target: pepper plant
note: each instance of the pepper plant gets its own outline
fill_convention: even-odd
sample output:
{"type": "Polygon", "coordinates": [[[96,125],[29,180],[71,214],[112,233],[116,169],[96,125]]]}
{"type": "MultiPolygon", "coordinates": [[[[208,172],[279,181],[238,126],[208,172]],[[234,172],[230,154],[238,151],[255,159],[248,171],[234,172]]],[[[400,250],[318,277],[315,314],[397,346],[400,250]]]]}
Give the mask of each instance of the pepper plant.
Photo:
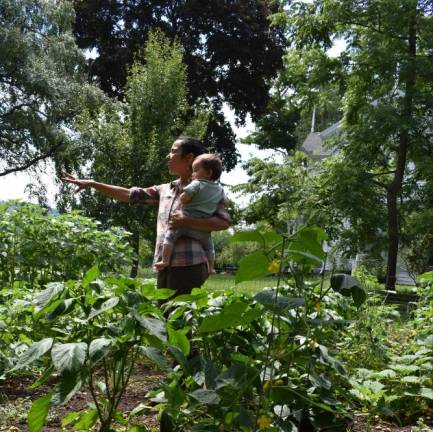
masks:
{"type": "Polygon", "coordinates": [[[337,328],[348,324],[329,304],[347,297],[359,308],[366,297],[364,289],[356,279],[346,275],[333,275],[329,282],[324,277],[312,282],[310,274],[313,267],[322,266],[326,256],[322,246],[327,234],[317,227],[304,227],[292,236],[284,236],[271,232],[249,231],[235,234],[232,241],[254,241],[258,246],[257,251],[246,256],[241,260],[236,283],[271,274],[278,278],[277,289],[267,289],[251,297],[234,292],[208,294],[205,290],[193,290],[192,294],[174,298],[163,306],[170,326],[180,325],[192,329],[192,355],[179,361],[180,366],[170,373],[160,388],[148,395],[162,407],[161,428],[163,432],[187,430],[198,431],[282,431],[345,429],[345,403],[349,385],[343,366],[336,359],[332,348],[337,328]]]}
{"type": "MultiPolygon", "coordinates": [[[[99,278],[100,274],[96,266],[87,272],[82,280],[51,283],[37,295],[34,301],[33,317],[44,338],[30,345],[9,373],[25,368],[37,361],[45,367],[44,373],[33,385],[33,389],[46,382],[55,373],[60,374],[60,381],[49,393],[34,401],[28,416],[28,425],[31,432],[41,431],[51,406],[66,403],[84,386],[88,387],[94,404],[84,412],[71,412],[63,420],[63,426],[72,425],[75,430],[90,430],[97,424],[101,432],[111,431],[113,421],[127,425],[129,421],[117,409],[126,388],[133,368],[139,356],[146,356],[166,370],[171,369],[160,351],[168,345],[173,351],[176,347],[170,345],[166,327],[158,303],[174,293],[170,290],[157,290],[153,282],[145,282],[128,278],[114,277],[99,278]]],[[[173,329],[171,338],[176,345],[177,332],[173,329]]]]}
{"type": "Polygon", "coordinates": [[[125,266],[130,264],[132,257],[132,251],[128,241],[129,234],[120,228],[113,228],[102,230],[99,223],[81,215],[77,212],[57,216],[48,214],[46,209],[33,204],[16,201],[9,201],[0,204],[0,286],[12,288],[16,285],[34,287],[39,287],[49,282],[55,281],[81,278],[86,270],[97,264],[102,271],[119,271],[125,266]]]}

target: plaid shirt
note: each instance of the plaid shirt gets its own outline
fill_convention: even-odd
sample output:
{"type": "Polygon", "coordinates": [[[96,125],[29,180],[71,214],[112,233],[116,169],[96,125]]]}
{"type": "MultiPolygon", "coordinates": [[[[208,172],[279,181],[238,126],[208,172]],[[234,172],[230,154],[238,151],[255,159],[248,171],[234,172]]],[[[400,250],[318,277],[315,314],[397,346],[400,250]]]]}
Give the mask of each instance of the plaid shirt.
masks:
{"type": "MultiPolygon", "coordinates": [[[[154,263],[161,260],[162,249],[164,236],[167,230],[171,214],[177,210],[181,210],[180,195],[182,191],[178,180],[170,183],[144,188],[134,187],[130,189],[129,201],[131,205],[140,204],[144,203],[154,205],[158,205],[157,232],[154,259],[154,263]]],[[[170,265],[173,267],[182,267],[200,264],[207,260],[203,247],[200,242],[188,237],[181,237],[175,244],[170,265]]],[[[221,207],[216,211],[215,215],[229,222],[230,217],[225,208],[221,207]]]]}

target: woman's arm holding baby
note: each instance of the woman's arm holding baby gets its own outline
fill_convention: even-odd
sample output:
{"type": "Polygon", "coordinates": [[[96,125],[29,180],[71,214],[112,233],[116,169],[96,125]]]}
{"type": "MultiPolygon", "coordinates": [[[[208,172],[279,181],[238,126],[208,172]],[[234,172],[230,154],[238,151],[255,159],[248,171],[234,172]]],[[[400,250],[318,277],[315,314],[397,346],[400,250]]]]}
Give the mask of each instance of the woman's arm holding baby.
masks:
{"type": "Polygon", "coordinates": [[[182,205],[188,204],[192,199],[191,195],[186,192],[182,192],[180,196],[180,201],[182,205]]]}

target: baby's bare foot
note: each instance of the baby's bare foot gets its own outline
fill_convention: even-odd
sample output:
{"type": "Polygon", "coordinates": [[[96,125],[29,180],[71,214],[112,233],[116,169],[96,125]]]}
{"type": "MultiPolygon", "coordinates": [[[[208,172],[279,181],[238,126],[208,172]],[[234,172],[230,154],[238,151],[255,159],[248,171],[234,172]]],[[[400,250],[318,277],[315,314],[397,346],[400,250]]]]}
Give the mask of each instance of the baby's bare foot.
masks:
{"type": "Polygon", "coordinates": [[[162,270],[167,267],[168,267],[168,263],[161,261],[154,263],[154,268],[158,271],[162,270]]]}

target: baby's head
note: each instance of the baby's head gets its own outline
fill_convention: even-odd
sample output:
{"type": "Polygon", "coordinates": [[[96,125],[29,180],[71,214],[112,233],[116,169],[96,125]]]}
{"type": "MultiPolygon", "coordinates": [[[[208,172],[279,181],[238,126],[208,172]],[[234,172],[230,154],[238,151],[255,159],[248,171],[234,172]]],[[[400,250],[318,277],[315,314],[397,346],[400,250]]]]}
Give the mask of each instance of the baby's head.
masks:
{"type": "Polygon", "coordinates": [[[195,158],[192,164],[192,179],[205,180],[215,181],[219,179],[221,175],[222,171],[222,164],[220,158],[214,154],[207,153],[199,155],[195,158]]]}

